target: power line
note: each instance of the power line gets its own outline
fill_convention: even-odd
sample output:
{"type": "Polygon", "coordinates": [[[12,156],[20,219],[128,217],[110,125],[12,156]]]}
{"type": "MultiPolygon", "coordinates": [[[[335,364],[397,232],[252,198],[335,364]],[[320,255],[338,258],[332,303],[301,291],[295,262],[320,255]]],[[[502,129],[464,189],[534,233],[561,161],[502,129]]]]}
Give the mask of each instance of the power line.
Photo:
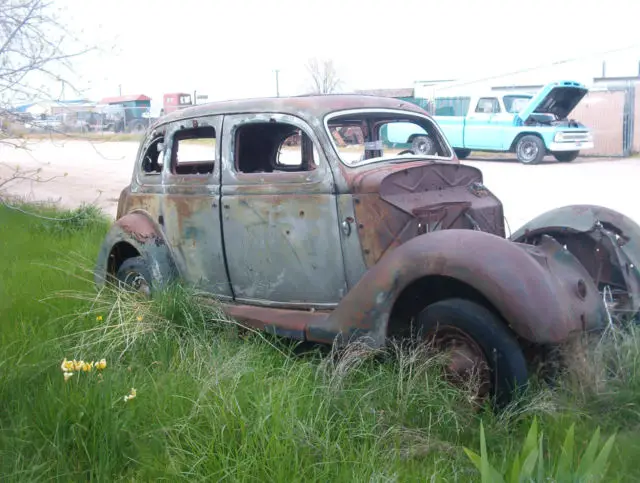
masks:
{"type": "Polygon", "coordinates": [[[628,50],[635,48],[640,48],[640,43],[636,43],[625,47],[587,54],[582,56],[575,57],[538,65],[534,67],[530,67],[514,71],[491,76],[463,81],[453,81],[449,83],[444,83],[437,86],[441,88],[445,86],[462,86],[490,80],[498,79],[503,77],[525,73],[541,69],[572,62],[589,59],[590,58],[628,50]]]}

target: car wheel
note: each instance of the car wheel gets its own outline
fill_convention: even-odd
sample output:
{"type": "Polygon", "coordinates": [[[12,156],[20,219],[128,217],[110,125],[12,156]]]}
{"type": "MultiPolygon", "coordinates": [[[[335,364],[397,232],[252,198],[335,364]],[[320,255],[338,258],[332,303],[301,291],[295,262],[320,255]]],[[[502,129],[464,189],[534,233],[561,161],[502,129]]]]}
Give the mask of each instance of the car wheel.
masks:
{"type": "Polygon", "coordinates": [[[416,136],[412,142],[412,150],[415,154],[420,155],[429,155],[433,154],[434,148],[434,144],[432,139],[426,136],[416,136]]]}
{"type": "Polygon", "coordinates": [[[467,149],[458,149],[456,150],[455,151],[456,155],[460,161],[466,158],[471,154],[471,150],[467,149]]]}
{"type": "Polygon", "coordinates": [[[120,266],[117,271],[116,276],[119,288],[126,291],[138,293],[146,297],[150,297],[152,288],[150,271],[146,262],[142,256],[135,257],[126,259],[120,266]]]}
{"type": "Polygon", "coordinates": [[[567,151],[563,152],[554,152],[553,154],[555,158],[558,162],[569,162],[573,161],[578,157],[579,153],[579,151],[567,151]]]}
{"type": "Polygon", "coordinates": [[[496,406],[501,407],[511,401],[515,392],[526,385],[528,380],[528,371],[525,356],[514,335],[495,313],[483,306],[468,300],[452,298],[431,304],[421,311],[417,318],[418,336],[439,352],[444,352],[448,360],[445,369],[445,377],[452,382],[469,386],[469,382],[477,382],[473,386],[476,399],[481,402],[491,398],[496,406]]]}
{"type": "Polygon", "coordinates": [[[544,158],[546,151],[544,143],[538,136],[530,135],[525,135],[516,143],[516,154],[519,161],[524,164],[538,164],[544,158]]]}

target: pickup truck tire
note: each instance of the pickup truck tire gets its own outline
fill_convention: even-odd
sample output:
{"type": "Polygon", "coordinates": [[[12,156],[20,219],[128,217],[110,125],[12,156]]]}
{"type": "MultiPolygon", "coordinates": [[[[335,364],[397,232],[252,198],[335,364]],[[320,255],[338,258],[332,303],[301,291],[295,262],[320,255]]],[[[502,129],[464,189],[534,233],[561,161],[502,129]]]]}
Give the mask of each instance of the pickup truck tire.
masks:
{"type": "Polygon", "coordinates": [[[575,160],[578,156],[580,151],[566,151],[562,152],[554,152],[552,153],[558,162],[570,162],[575,160]]]}
{"type": "MultiPolygon", "coordinates": [[[[433,348],[438,351],[445,351],[453,345],[457,348],[457,353],[452,353],[452,359],[446,371],[454,380],[460,377],[461,369],[480,374],[477,395],[480,400],[490,396],[497,407],[502,407],[512,400],[515,391],[525,386],[528,380],[527,363],[523,352],[514,335],[497,315],[484,306],[465,299],[453,298],[440,301],[427,306],[417,315],[417,327],[419,336],[434,344],[433,348]]],[[[462,375],[462,384],[469,375],[462,375]]]]}
{"type": "Polygon", "coordinates": [[[412,141],[412,148],[413,152],[417,155],[430,155],[434,153],[434,143],[432,139],[427,136],[416,136],[412,141]]]}
{"type": "Polygon", "coordinates": [[[516,144],[515,150],[518,161],[524,164],[528,164],[532,165],[540,163],[546,154],[546,149],[542,139],[534,135],[526,135],[521,137],[516,144]]]}
{"type": "Polygon", "coordinates": [[[454,150],[458,159],[462,160],[467,158],[471,153],[471,150],[467,149],[458,149],[454,150]]]}

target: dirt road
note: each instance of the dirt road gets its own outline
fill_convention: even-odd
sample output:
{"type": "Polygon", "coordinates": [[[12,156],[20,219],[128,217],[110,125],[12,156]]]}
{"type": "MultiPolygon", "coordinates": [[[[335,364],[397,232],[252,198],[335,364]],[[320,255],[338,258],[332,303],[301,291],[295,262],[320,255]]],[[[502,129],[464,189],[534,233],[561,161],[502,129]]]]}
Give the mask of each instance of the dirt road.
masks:
{"type": "MultiPolygon", "coordinates": [[[[580,203],[599,204],[623,212],[640,224],[640,205],[635,199],[640,170],[640,158],[607,160],[590,158],[580,159],[568,164],[557,163],[551,158],[538,166],[524,166],[512,159],[470,158],[463,162],[483,170],[485,184],[502,200],[510,229],[514,231],[528,220],[545,211],[563,205],[580,203]]],[[[11,185],[10,192],[34,200],[58,200],[62,206],[75,207],[84,202],[94,202],[114,217],[120,191],[130,182],[133,163],[138,147],[138,142],[34,141],[28,145],[30,151],[16,150],[0,144],[0,161],[13,166],[18,165],[23,169],[42,168],[41,177],[69,175],[46,183],[23,182],[11,185]]],[[[0,165],[0,179],[9,174],[9,168],[0,165]]]]}

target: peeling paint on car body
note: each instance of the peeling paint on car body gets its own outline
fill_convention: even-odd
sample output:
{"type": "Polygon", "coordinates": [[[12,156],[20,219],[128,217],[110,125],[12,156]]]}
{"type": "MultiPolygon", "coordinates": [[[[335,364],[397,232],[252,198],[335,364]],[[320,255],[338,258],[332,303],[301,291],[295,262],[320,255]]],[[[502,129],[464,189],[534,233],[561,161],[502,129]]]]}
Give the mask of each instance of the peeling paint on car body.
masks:
{"type": "MultiPolygon", "coordinates": [[[[615,226],[630,238],[616,255],[632,266],[626,280],[633,290],[637,290],[640,228],[624,216],[601,208],[570,207],[535,219],[525,229],[506,240],[502,203],[484,184],[481,170],[461,164],[434,122],[431,133],[442,148],[439,155],[405,158],[393,157],[353,168],[340,160],[326,121],[348,115],[413,116],[421,122],[432,122],[429,115],[415,104],[373,96],[333,95],[229,101],[202,105],[170,113],[151,126],[138,152],[131,184],[121,194],[116,222],[102,245],[96,269],[96,282],[99,286],[117,271],[122,254],[138,253],[150,264],[156,288],[172,280],[185,280],[221,302],[226,314],[259,329],[288,337],[324,342],[365,336],[373,346],[382,346],[403,311],[399,304],[408,287],[420,280],[454,280],[473,291],[521,340],[536,344],[561,343],[577,332],[603,328],[608,314],[589,258],[556,242],[557,228],[588,232],[596,218],[608,227],[615,226]],[[236,135],[241,126],[253,123],[288,123],[303,133],[317,151],[316,167],[308,171],[238,172],[236,135]],[[199,123],[216,127],[215,162],[210,174],[178,176],[171,171],[173,133],[199,123]],[[157,137],[165,144],[161,173],[141,174],[142,158],[157,137]],[[536,235],[535,243],[528,242],[529,235],[536,235]]],[[[633,309],[638,309],[637,291],[631,295],[633,309]]]]}

